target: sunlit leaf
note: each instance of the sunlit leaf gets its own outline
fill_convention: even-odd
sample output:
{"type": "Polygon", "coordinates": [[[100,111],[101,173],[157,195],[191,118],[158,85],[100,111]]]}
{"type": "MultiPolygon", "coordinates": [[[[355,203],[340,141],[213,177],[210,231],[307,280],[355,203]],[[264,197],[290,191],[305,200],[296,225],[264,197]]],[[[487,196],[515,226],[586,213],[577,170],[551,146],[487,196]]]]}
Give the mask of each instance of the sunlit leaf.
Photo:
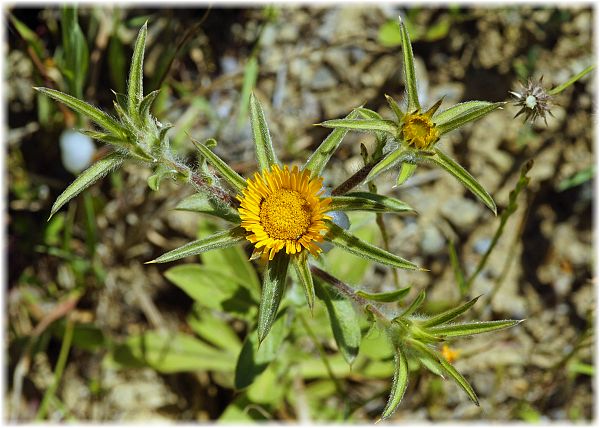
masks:
{"type": "Polygon", "coordinates": [[[449,108],[433,118],[434,123],[436,123],[437,128],[441,135],[449,132],[469,122],[474,121],[506,104],[505,102],[492,103],[481,101],[470,101],[465,103],[459,104],[449,108]]]}
{"type": "Polygon", "coordinates": [[[368,192],[353,192],[342,196],[333,196],[330,206],[330,211],[359,211],[382,212],[414,212],[414,209],[404,202],[395,198],[368,192]]]}
{"type": "Polygon", "coordinates": [[[147,32],[147,21],[140,29],[135,42],[127,86],[127,106],[129,115],[135,119],[139,118],[139,109],[143,96],[143,68],[144,54],[147,32]]]}
{"type": "Polygon", "coordinates": [[[496,321],[489,321],[473,322],[461,324],[447,325],[436,326],[429,329],[428,331],[432,333],[446,338],[449,337],[455,337],[466,336],[485,333],[511,327],[519,324],[522,320],[498,320],[496,321]]]}
{"type": "Polygon", "coordinates": [[[396,302],[404,298],[410,291],[411,286],[388,292],[376,293],[369,293],[362,290],[359,290],[355,293],[359,296],[372,301],[389,303],[392,302],[396,302]]]}
{"type": "Polygon", "coordinates": [[[259,343],[263,342],[267,336],[276,317],[279,306],[285,289],[288,265],[290,257],[282,251],[275,254],[273,259],[268,262],[264,272],[263,285],[259,310],[257,330],[259,343]]]}
{"type": "Polygon", "coordinates": [[[398,130],[397,126],[393,121],[380,119],[335,119],[333,120],[328,120],[319,124],[322,126],[332,128],[338,128],[350,130],[354,130],[367,132],[371,131],[376,132],[385,132],[395,136],[398,130]]]}
{"type": "Polygon", "coordinates": [[[462,314],[470,309],[477,301],[481,296],[478,296],[473,299],[469,301],[464,304],[457,307],[441,313],[437,315],[431,317],[421,323],[422,327],[431,327],[446,323],[453,320],[462,314]]]}
{"type": "Polygon", "coordinates": [[[411,157],[411,152],[403,148],[399,148],[387,154],[381,161],[377,163],[369,173],[364,181],[367,182],[372,180],[378,176],[382,173],[391,168],[410,157],[411,157]]]}
{"type": "Polygon", "coordinates": [[[226,220],[233,223],[239,223],[240,221],[239,215],[237,211],[228,205],[208,195],[204,194],[196,193],[179,202],[175,208],[176,210],[189,211],[215,216],[226,220]]]}
{"type": "MultiPolygon", "coordinates": [[[[200,152],[203,157],[222,175],[233,188],[239,191],[243,190],[246,186],[246,180],[234,171],[229,165],[216,155],[204,144],[192,139],[192,141],[195,146],[200,152]]],[[[208,143],[215,140],[210,139],[206,142],[208,143]]]]}
{"type": "Polygon", "coordinates": [[[408,111],[411,112],[420,109],[420,104],[418,98],[418,93],[415,70],[413,53],[408,32],[401,18],[399,18],[400,22],[400,30],[402,45],[404,72],[405,81],[408,105],[408,111]]]}
{"type": "Polygon", "coordinates": [[[261,105],[254,93],[251,93],[250,100],[250,113],[251,125],[254,141],[256,148],[256,154],[258,163],[260,170],[269,170],[273,164],[280,164],[275,153],[265,116],[261,105]]]}
{"type": "Polygon", "coordinates": [[[399,346],[395,351],[394,362],[395,368],[392,386],[389,398],[385,408],[382,413],[381,419],[384,420],[389,418],[395,412],[403,397],[408,384],[408,365],[407,360],[402,350],[399,346]]]}
{"type": "Polygon", "coordinates": [[[292,262],[299,281],[301,284],[304,290],[308,306],[312,312],[314,305],[315,293],[313,280],[308,261],[307,251],[303,251],[291,257],[292,262]]]}
{"type": "Polygon", "coordinates": [[[422,305],[424,301],[426,296],[426,292],[422,289],[417,296],[409,306],[403,311],[399,317],[406,317],[412,314],[422,305]]]}

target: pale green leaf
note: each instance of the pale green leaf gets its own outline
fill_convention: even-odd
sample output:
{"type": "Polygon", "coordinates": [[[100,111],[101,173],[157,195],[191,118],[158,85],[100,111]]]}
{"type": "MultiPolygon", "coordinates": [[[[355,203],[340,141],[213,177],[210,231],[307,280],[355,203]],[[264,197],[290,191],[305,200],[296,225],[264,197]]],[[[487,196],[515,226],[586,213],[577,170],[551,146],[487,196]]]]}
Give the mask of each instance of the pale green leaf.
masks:
{"type": "Polygon", "coordinates": [[[402,162],[398,176],[396,182],[396,186],[399,186],[403,184],[406,180],[412,176],[417,167],[417,164],[413,162],[402,162]]]}
{"type": "Polygon", "coordinates": [[[113,153],[98,161],[84,171],[61,193],[52,206],[51,212],[49,219],[65,204],[84,190],[100,179],[123,162],[124,158],[120,154],[113,153]]]}
{"type": "Polygon", "coordinates": [[[492,105],[493,103],[486,101],[474,100],[456,104],[452,106],[447,109],[442,111],[435,114],[432,119],[434,123],[438,126],[445,124],[457,118],[474,110],[488,107],[492,105]]]}
{"type": "MultiPolygon", "coordinates": [[[[344,129],[334,129],[319,146],[309,157],[302,170],[309,170],[311,174],[311,179],[320,176],[326,165],[339,146],[348,131],[344,129]]],[[[356,111],[352,111],[346,118],[355,118],[357,114],[356,111]]]]}
{"type": "Polygon", "coordinates": [[[210,343],[220,348],[229,352],[237,357],[241,349],[242,344],[237,334],[233,329],[228,322],[221,318],[214,315],[211,310],[203,309],[196,305],[194,310],[186,320],[191,329],[200,337],[210,343]]]}
{"type": "Polygon", "coordinates": [[[412,156],[412,152],[403,148],[399,148],[387,154],[381,161],[377,163],[369,173],[364,181],[367,182],[372,180],[378,176],[382,173],[393,167],[397,164],[407,159],[412,156]]]}
{"type": "Polygon", "coordinates": [[[285,290],[288,266],[290,258],[285,252],[280,251],[275,254],[273,259],[268,262],[264,272],[263,285],[259,310],[257,330],[259,343],[263,342],[267,336],[276,317],[281,300],[285,290]]]}
{"type": "Polygon", "coordinates": [[[142,120],[147,119],[150,113],[150,109],[154,101],[160,92],[160,90],[156,90],[149,93],[141,100],[139,108],[139,115],[142,120]]]}
{"type": "Polygon", "coordinates": [[[457,307],[441,313],[437,315],[431,317],[421,323],[422,327],[431,327],[446,323],[453,320],[462,314],[470,309],[477,301],[481,296],[478,296],[473,299],[469,301],[464,304],[457,307]]]}
{"type": "Polygon", "coordinates": [[[422,290],[413,301],[401,314],[398,318],[401,318],[406,317],[413,314],[416,310],[420,308],[424,301],[426,296],[426,291],[422,290]]]}
{"type": "Polygon", "coordinates": [[[292,262],[299,281],[303,287],[308,305],[311,311],[313,311],[315,295],[314,285],[312,276],[308,262],[308,258],[307,251],[302,251],[291,257],[292,262]]]}
{"type": "Polygon", "coordinates": [[[132,58],[127,86],[127,106],[129,115],[134,119],[139,118],[139,109],[143,96],[143,68],[144,54],[147,32],[147,21],[141,28],[136,39],[132,58]]]}
{"type": "Polygon", "coordinates": [[[392,136],[396,136],[398,129],[397,124],[390,120],[376,119],[335,119],[322,122],[320,125],[325,127],[370,132],[370,131],[377,132],[385,132],[391,134],[392,136]]]}
{"type": "Polygon", "coordinates": [[[237,211],[228,205],[208,195],[204,194],[196,193],[179,202],[175,208],[176,210],[189,211],[215,216],[226,220],[233,223],[240,223],[239,215],[237,211]]]}
{"type": "Polygon", "coordinates": [[[404,202],[395,198],[368,192],[353,192],[342,196],[333,196],[332,201],[329,207],[330,211],[360,211],[383,212],[393,212],[397,213],[410,211],[414,213],[414,209],[404,202]]]}
{"type": "Polygon", "coordinates": [[[396,302],[404,298],[409,292],[411,288],[411,286],[388,292],[376,293],[370,293],[360,290],[357,291],[356,294],[363,298],[373,301],[380,302],[385,302],[387,303],[396,302]]]}
{"type": "Polygon", "coordinates": [[[117,136],[124,136],[126,133],[125,129],[113,118],[99,109],[87,103],[76,98],[56,90],[42,87],[35,87],[34,89],[66,105],[77,112],[87,117],[98,125],[117,136]]]}
{"type": "Polygon", "coordinates": [[[178,332],[169,332],[149,331],[140,334],[129,336],[124,344],[117,345],[111,355],[114,361],[124,367],[148,366],[161,373],[171,373],[212,370],[216,371],[231,372],[235,366],[235,357],[231,354],[212,347],[189,335],[178,332]]]}
{"type": "Polygon", "coordinates": [[[394,113],[398,121],[398,122],[402,122],[404,119],[405,114],[400,107],[396,101],[390,96],[386,94],[385,93],[386,102],[387,100],[388,104],[394,113]]]}
{"type": "MultiPolygon", "coordinates": [[[[234,171],[229,165],[216,155],[204,144],[192,139],[192,141],[195,146],[200,152],[203,157],[222,175],[233,188],[239,191],[243,190],[247,186],[246,180],[234,171]]],[[[211,139],[206,142],[211,144],[215,140],[211,139]]]]}
{"type": "Polygon", "coordinates": [[[499,320],[497,321],[489,321],[475,322],[460,324],[435,326],[427,330],[431,333],[445,338],[466,336],[485,333],[507,328],[520,324],[521,320],[499,320]]]}
{"type": "Polygon", "coordinates": [[[320,281],[316,283],[317,295],[325,304],[327,310],[332,331],[337,345],[344,358],[349,365],[352,365],[359,351],[359,347],[361,339],[360,320],[351,302],[344,296],[338,293],[333,292],[328,284],[320,281]]]}
{"type": "Polygon", "coordinates": [[[401,402],[408,384],[408,363],[405,355],[401,348],[398,347],[395,352],[394,361],[395,368],[393,380],[389,398],[385,408],[382,413],[381,419],[384,420],[389,418],[394,413],[401,402]]]}
{"type": "Polygon", "coordinates": [[[413,53],[408,32],[401,18],[399,18],[403,57],[404,73],[407,97],[408,105],[408,111],[412,112],[416,110],[420,110],[420,104],[418,98],[418,93],[414,61],[413,53]]]}
{"type": "Polygon", "coordinates": [[[423,270],[411,262],[370,244],[347,232],[338,226],[328,220],[329,233],[324,238],[331,242],[336,246],[346,251],[356,255],[382,264],[404,269],[419,270],[423,270]]]}
{"type": "Polygon", "coordinates": [[[258,163],[260,170],[268,170],[274,165],[279,163],[275,152],[262,106],[254,93],[251,93],[250,100],[250,112],[251,126],[256,149],[256,154],[258,163]]]}
{"type": "Polygon", "coordinates": [[[220,248],[230,247],[244,241],[245,239],[245,230],[239,226],[228,230],[222,231],[208,237],[193,241],[174,250],[170,251],[147,263],[166,263],[186,257],[200,254],[204,252],[220,248]]]}
{"type": "Polygon", "coordinates": [[[457,107],[469,103],[460,104],[457,106],[452,107],[439,114],[438,116],[433,118],[437,128],[441,135],[445,134],[467,123],[478,119],[504,105],[505,102],[490,103],[479,101],[471,101],[470,108],[466,109],[457,107]],[[455,114],[451,114],[452,108],[456,108],[455,114]]]}
{"type": "Polygon", "coordinates": [[[362,107],[356,109],[357,114],[358,113],[366,119],[383,120],[382,116],[376,112],[370,109],[362,107]]]}
{"type": "Polygon", "coordinates": [[[490,209],[496,214],[497,210],[496,205],[493,199],[483,187],[473,176],[454,160],[437,148],[434,148],[435,154],[427,159],[430,159],[447,171],[457,179],[470,191],[477,197],[490,209]]]}

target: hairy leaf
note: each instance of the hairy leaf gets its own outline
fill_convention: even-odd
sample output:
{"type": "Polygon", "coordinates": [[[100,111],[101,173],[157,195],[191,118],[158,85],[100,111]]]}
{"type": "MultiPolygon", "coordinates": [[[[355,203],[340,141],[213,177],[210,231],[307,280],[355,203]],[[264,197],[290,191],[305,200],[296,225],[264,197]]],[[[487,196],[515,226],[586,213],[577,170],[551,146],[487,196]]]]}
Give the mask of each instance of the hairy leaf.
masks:
{"type": "Polygon", "coordinates": [[[320,125],[325,127],[334,128],[338,128],[350,130],[355,130],[367,132],[371,131],[378,132],[385,132],[395,136],[397,132],[397,126],[394,122],[389,120],[369,119],[335,119],[322,122],[320,125]]]}
{"type": "Polygon", "coordinates": [[[136,39],[131,63],[127,88],[127,106],[129,115],[135,119],[139,119],[139,109],[143,96],[143,66],[145,45],[147,33],[147,21],[141,28],[136,39]]]}
{"type": "Polygon", "coordinates": [[[399,317],[406,317],[413,314],[416,310],[420,308],[424,301],[426,296],[426,291],[422,290],[413,301],[402,313],[399,317]]]}
{"type": "Polygon", "coordinates": [[[258,334],[258,343],[262,343],[268,334],[276,317],[281,300],[284,293],[287,275],[287,271],[290,257],[281,250],[268,263],[264,272],[263,285],[259,310],[257,330],[258,334]]]}
{"type": "Polygon", "coordinates": [[[401,348],[397,347],[395,351],[394,362],[395,368],[391,391],[387,404],[382,413],[381,420],[387,419],[392,416],[401,402],[408,385],[408,363],[405,355],[401,348]]]}
{"type": "Polygon", "coordinates": [[[298,278],[303,287],[308,305],[311,311],[313,311],[315,295],[314,285],[312,276],[308,262],[308,256],[306,251],[303,251],[291,257],[292,263],[298,278]]]}
{"type": "Polygon", "coordinates": [[[395,212],[397,213],[410,211],[414,213],[414,209],[404,202],[395,198],[368,192],[355,192],[340,196],[333,196],[330,211],[359,211],[382,212],[395,212]]]}
{"type": "MultiPolygon", "coordinates": [[[[215,154],[204,144],[192,139],[192,142],[206,160],[223,176],[232,187],[239,191],[243,190],[247,184],[245,179],[236,172],[225,162],[215,154]]],[[[206,142],[211,144],[215,141],[211,139],[206,142]]]]}
{"type": "Polygon", "coordinates": [[[372,180],[387,170],[393,167],[400,162],[404,161],[409,157],[411,157],[411,152],[401,147],[387,154],[382,160],[377,163],[369,173],[364,181],[367,182],[372,180]]]}
{"type": "Polygon", "coordinates": [[[480,334],[511,327],[519,324],[523,320],[499,320],[497,321],[490,321],[474,322],[461,324],[447,325],[443,325],[430,328],[428,331],[432,333],[446,338],[451,337],[470,336],[468,335],[480,334]]]}
{"type": "Polygon", "coordinates": [[[505,102],[492,103],[480,101],[470,101],[470,102],[459,104],[446,110],[433,119],[441,135],[445,134],[467,123],[478,119],[504,105],[505,102]]]}
{"type": "Polygon", "coordinates": [[[467,311],[474,305],[481,296],[478,296],[466,303],[457,307],[431,317],[420,324],[424,327],[431,327],[446,323],[453,320],[467,311]]]}
{"type": "Polygon", "coordinates": [[[279,164],[279,162],[275,153],[265,116],[261,105],[254,93],[251,93],[250,100],[250,112],[251,126],[256,149],[257,160],[260,170],[269,170],[272,165],[279,164]]]}
{"type": "Polygon", "coordinates": [[[364,298],[372,301],[389,303],[398,301],[404,298],[410,291],[411,287],[407,287],[396,290],[390,292],[374,293],[370,293],[360,290],[357,291],[356,294],[364,298]]]}
{"type": "Polygon", "coordinates": [[[205,194],[196,193],[180,201],[175,208],[176,210],[191,211],[210,215],[225,219],[226,220],[233,223],[239,223],[240,221],[239,215],[237,211],[228,205],[216,200],[210,196],[205,194]]]}
{"type": "Polygon", "coordinates": [[[394,113],[398,121],[401,122],[404,120],[404,113],[396,101],[390,96],[386,94],[385,93],[385,97],[390,107],[394,113]]]}
{"type": "Polygon", "coordinates": [[[412,112],[420,109],[420,104],[418,98],[418,93],[415,70],[413,53],[408,32],[401,18],[399,18],[400,30],[402,42],[403,63],[404,67],[404,73],[408,105],[408,111],[412,112]]]}

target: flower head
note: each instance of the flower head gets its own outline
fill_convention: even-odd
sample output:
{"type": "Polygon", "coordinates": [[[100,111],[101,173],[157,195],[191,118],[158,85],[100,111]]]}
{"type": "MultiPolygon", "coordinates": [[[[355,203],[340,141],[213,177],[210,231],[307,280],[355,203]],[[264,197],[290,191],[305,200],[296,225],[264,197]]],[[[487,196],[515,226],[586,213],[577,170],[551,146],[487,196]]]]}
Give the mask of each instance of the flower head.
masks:
{"type": "Polygon", "coordinates": [[[525,120],[531,119],[532,123],[538,117],[542,117],[547,126],[546,113],[552,114],[550,110],[552,96],[548,94],[542,85],[543,75],[538,82],[535,82],[531,79],[529,79],[526,85],[521,84],[520,91],[510,92],[516,99],[515,105],[521,107],[521,108],[514,117],[525,114],[525,120]]]}
{"type": "Polygon", "coordinates": [[[426,150],[433,146],[439,138],[440,134],[436,126],[432,121],[429,112],[423,114],[417,112],[409,114],[406,114],[404,118],[404,122],[401,129],[402,137],[406,144],[420,150],[426,150]]]}
{"type": "Polygon", "coordinates": [[[322,177],[311,179],[308,169],[300,172],[296,166],[291,170],[286,166],[282,169],[277,165],[273,165],[270,170],[263,170],[262,174],[256,172],[253,178],[247,180],[247,187],[237,197],[241,204],[238,210],[241,218],[241,226],[250,233],[245,238],[255,245],[255,253],[262,253],[262,256],[271,260],[278,251],[285,249],[286,254],[295,254],[307,249],[315,257],[322,251],[315,243],[324,241],[322,233],[329,229],[323,221],[332,219],[324,213],[328,210],[332,198],[322,198],[322,177]]]}

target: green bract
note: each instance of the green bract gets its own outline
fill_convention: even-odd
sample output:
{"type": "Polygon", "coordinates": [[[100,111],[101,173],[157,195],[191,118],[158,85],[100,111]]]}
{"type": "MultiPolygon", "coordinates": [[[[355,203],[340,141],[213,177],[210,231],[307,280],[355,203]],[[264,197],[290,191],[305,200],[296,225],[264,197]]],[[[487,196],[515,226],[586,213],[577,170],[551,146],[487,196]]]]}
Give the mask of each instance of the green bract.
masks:
{"type": "MultiPolygon", "coordinates": [[[[397,185],[404,183],[414,172],[418,163],[425,162],[432,162],[443,168],[456,178],[496,214],[496,206],[491,196],[466,170],[435,146],[443,135],[468,123],[476,120],[504,105],[504,102],[470,101],[458,104],[438,112],[442,100],[438,101],[424,113],[418,99],[417,84],[413,54],[408,32],[404,24],[400,19],[400,32],[402,45],[407,107],[404,111],[394,99],[386,95],[386,99],[395,116],[394,120],[386,120],[374,111],[367,109],[359,109],[363,118],[349,118],[325,121],[320,125],[331,128],[371,132],[381,136],[387,136],[397,143],[397,147],[378,159],[364,180],[372,180],[386,170],[399,165],[400,169],[397,180],[397,185]]],[[[382,146],[385,140],[381,139],[382,146]]]]}

